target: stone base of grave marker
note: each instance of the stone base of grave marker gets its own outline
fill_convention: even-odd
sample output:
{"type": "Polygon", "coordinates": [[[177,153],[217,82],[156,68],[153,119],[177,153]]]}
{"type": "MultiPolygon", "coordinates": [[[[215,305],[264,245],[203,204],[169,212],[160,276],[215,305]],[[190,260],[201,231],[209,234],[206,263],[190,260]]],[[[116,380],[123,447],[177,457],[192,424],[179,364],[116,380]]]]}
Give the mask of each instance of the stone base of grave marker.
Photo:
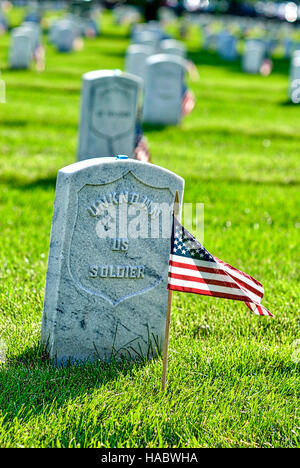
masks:
{"type": "Polygon", "coordinates": [[[130,359],[148,358],[160,352],[163,346],[168,293],[167,289],[168,267],[171,239],[172,212],[177,192],[181,204],[184,180],[164,168],[130,159],[99,158],[82,161],[61,169],[58,174],[51,235],[41,335],[41,340],[52,358],[59,364],[90,361],[118,359],[123,355],[130,359]]]}

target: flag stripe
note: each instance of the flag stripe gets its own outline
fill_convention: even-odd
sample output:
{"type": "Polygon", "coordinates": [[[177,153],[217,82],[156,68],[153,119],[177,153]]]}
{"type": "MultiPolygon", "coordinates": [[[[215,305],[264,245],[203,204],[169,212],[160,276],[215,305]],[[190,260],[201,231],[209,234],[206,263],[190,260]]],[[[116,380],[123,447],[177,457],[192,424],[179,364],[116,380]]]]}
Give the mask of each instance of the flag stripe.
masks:
{"type": "Polygon", "coordinates": [[[239,270],[224,262],[216,257],[214,257],[217,262],[221,263],[221,264],[225,269],[228,268],[231,272],[239,277],[244,277],[248,279],[259,287],[263,288],[262,284],[252,277],[246,273],[239,270]]]}
{"type": "MultiPolygon", "coordinates": [[[[170,265],[171,267],[169,271],[179,273],[180,269],[182,274],[192,274],[193,270],[193,276],[197,278],[206,278],[211,279],[215,276],[218,281],[226,280],[232,283],[232,278],[236,282],[241,286],[247,289],[249,292],[254,294],[260,298],[262,298],[264,293],[263,288],[256,287],[256,283],[252,284],[248,284],[251,282],[249,280],[245,281],[239,279],[237,276],[229,274],[224,270],[220,269],[214,269],[202,267],[198,267],[194,265],[186,264],[171,260],[170,265]],[[184,273],[186,269],[187,273],[184,273]]],[[[206,263],[212,263],[211,261],[206,263]]],[[[172,257],[175,258],[174,254],[172,257]]]]}
{"type": "MultiPolygon", "coordinates": [[[[208,290],[212,292],[218,292],[226,294],[230,294],[232,296],[237,296],[244,299],[239,299],[246,301],[253,300],[242,290],[237,288],[220,286],[214,285],[212,284],[208,285],[205,283],[201,284],[200,290],[208,290]]],[[[199,281],[193,281],[169,277],[170,284],[195,289],[199,289],[199,281]]]]}

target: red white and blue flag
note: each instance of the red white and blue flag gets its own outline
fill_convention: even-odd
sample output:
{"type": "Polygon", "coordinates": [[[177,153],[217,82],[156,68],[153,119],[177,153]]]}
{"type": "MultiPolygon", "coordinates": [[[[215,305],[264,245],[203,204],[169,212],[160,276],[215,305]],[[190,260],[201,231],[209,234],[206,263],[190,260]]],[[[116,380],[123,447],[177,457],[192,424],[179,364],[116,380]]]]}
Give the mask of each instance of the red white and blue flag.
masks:
{"type": "Polygon", "coordinates": [[[174,218],[174,225],[172,243],[169,266],[168,289],[179,291],[234,300],[243,301],[248,308],[256,315],[273,316],[261,303],[264,293],[264,289],[261,283],[247,274],[235,268],[212,255],[174,218]]]}

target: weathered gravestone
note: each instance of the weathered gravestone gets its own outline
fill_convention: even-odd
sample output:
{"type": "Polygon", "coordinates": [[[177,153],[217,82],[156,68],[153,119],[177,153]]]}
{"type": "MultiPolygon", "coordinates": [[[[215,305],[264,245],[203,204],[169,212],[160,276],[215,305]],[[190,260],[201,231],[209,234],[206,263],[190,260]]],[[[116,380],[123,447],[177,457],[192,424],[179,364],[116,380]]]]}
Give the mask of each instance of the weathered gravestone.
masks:
{"type": "Polygon", "coordinates": [[[11,40],[9,54],[9,64],[10,68],[15,69],[25,69],[29,68],[33,59],[33,51],[34,51],[32,35],[28,31],[18,28],[14,30],[11,36],[11,40]]]}
{"type": "Polygon", "coordinates": [[[218,52],[220,56],[224,59],[229,61],[234,60],[237,58],[237,40],[235,36],[226,31],[224,31],[219,34],[218,39],[218,52]]]}
{"type": "Polygon", "coordinates": [[[291,61],[290,70],[290,82],[289,91],[290,99],[293,103],[298,104],[300,101],[300,50],[298,50],[293,53],[291,61]]]}
{"type": "Polygon", "coordinates": [[[267,53],[266,43],[262,40],[258,39],[250,39],[245,42],[245,48],[243,56],[242,65],[243,71],[247,73],[251,73],[256,74],[260,73],[260,70],[267,53]]]}
{"type": "Polygon", "coordinates": [[[179,123],[181,119],[182,113],[183,81],[186,68],[186,62],[182,58],[165,54],[158,54],[148,58],[147,61],[144,97],[143,116],[143,121],[149,123],[154,124],[175,125],[179,123]]]}
{"type": "Polygon", "coordinates": [[[174,55],[184,58],[186,57],[186,48],[185,44],[179,41],[172,39],[165,39],[160,42],[160,45],[161,53],[167,54],[174,55]]]}
{"type": "Polygon", "coordinates": [[[179,197],[179,212],[183,191],[183,179],[163,168],[131,159],[101,158],[76,163],[62,169],[58,172],[50,245],[43,314],[41,336],[42,344],[46,346],[51,358],[56,358],[58,363],[117,358],[122,355],[133,358],[154,356],[163,346],[168,293],[167,289],[168,266],[171,241],[172,211],[177,192],[179,197]]]}
{"type": "Polygon", "coordinates": [[[81,113],[79,137],[78,160],[101,157],[110,157],[116,154],[126,154],[130,157],[133,157],[135,144],[137,116],[139,98],[142,85],[142,81],[139,77],[122,72],[118,70],[99,70],[86,73],[83,75],[83,79],[81,103],[81,113]]]}
{"type": "Polygon", "coordinates": [[[137,44],[133,44],[128,47],[126,52],[125,61],[125,71],[134,75],[138,76],[144,80],[145,79],[146,63],[147,58],[153,54],[153,48],[148,46],[137,44]]]}

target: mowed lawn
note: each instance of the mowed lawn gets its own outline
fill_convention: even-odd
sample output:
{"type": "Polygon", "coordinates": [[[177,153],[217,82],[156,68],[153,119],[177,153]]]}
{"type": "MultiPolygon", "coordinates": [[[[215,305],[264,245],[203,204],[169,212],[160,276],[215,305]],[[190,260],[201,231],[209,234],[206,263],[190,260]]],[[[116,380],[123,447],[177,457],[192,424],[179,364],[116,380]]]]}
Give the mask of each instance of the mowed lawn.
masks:
{"type": "MultiPolygon", "coordinates": [[[[290,105],[287,99],[289,61],[275,59],[274,73],[270,77],[250,76],[241,73],[240,62],[228,63],[200,49],[200,34],[196,26],[191,26],[187,42],[190,58],[198,65],[199,81],[188,81],[196,96],[197,106],[179,127],[155,128],[145,127],[153,163],[170,169],[185,179],[185,202],[205,203],[205,246],[213,254],[250,274],[263,283],[265,290],[264,304],[275,315],[274,319],[254,316],[241,303],[174,292],[167,391],[163,395],[160,390],[162,359],[132,364],[125,362],[110,365],[99,363],[82,367],[70,366],[62,369],[51,366],[39,343],[48,250],[57,170],[76,161],[81,75],[93,69],[124,68],[124,52],[129,42],[128,27],[114,25],[110,14],[104,14],[101,37],[85,41],[83,50],[69,54],[59,54],[46,42],[46,72],[7,70],[8,35],[0,37],[0,66],[7,89],[7,103],[0,106],[0,359],[0,447],[296,447],[300,445],[299,385],[300,332],[299,327],[299,202],[300,106],[290,105]]],[[[176,25],[170,29],[176,35],[176,25]]]]}

